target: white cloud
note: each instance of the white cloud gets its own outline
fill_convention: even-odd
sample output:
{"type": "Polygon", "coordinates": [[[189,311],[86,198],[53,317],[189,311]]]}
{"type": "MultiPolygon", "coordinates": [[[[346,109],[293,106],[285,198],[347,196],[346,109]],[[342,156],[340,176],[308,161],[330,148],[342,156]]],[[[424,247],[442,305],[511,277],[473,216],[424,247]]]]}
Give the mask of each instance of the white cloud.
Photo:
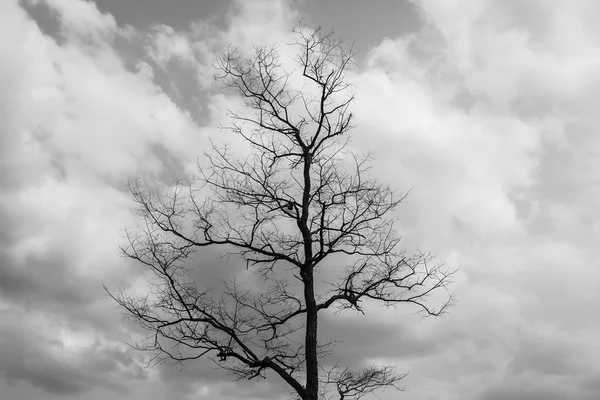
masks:
{"type": "Polygon", "coordinates": [[[171,59],[175,58],[182,62],[192,64],[196,62],[191,42],[187,37],[180,33],[175,31],[172,27],[164,25],[158,25],[153,28],[153,32],[150,37],[151,43],[147,51],[154,61],[164,68],[171,59]]]}
{"type": "MultiPolygon", "coordinates": [[[[157,392],[143,389],[160,383],[148,385],[134,376],[139,357],[122,368],[117,344],[133,339],[137,333],[119,328],[119,314],[102,289],[102,281],[113,287],[130,282],[138,286],[144,277],[135,276],[136,270],[124,268],[124,261],[117,256],[123,226],[136,226],[137,220],[130,210],[133,205],[123,186],[128,177],[140,176],[161,179],[190,172],[206,143],[207,129],[197,125],[183,107],[177,104],[154,83],[155,71],[144,59],[134,63],[138,71],[131,71],[121,57],[118,40],[139,36],[131,27],[118,25],[112,15],[101,13],[93,2],[52,0],[43,3],[60,24],[59,39],[47,36],[16,2],[1,2],[0,77],[3,89],[0,93],[0,136],[1,140],[0,217],[3,222],[0,251],[0,284],[3,322],[0,326],[0,337],[12,350],[1,354],[0,370],[12,386],[0,379],[0,392],[63,397],[67,392],[94,399],[106,389],[111,397],[148,396],[157,392]],[[36,350],[39,357],[39,366],[30,364],[36,350]],[[24,382],[33,385],[38,391],[23,388],[24,382]]],[[[173,56],[194,61],[180,39],[161,45],[172,53],[150,53],[156,63],[173,56]]],[[[184,36],[165,26],[156,37],[158,41],[184,36]]],[[[180,399],[189,394],[183,385],[180,399]]],[[[204,393],[205,389],[195,387],[190,389],[204,393]]]]}
{"type": "Polygon", "coordinates": [[[553,3],[555,7],[545,2],[446,2],[418,1],[428,24],[417,36],[385,41],[370,53],[366,70],[359,75],[357,145],[376,150],[379,170],[385,180],[414,189],[400,215],[408,244],[426,244],[443,259],[452,253],[463,270],[456,287],[460,304],[435,328],[457,331],[462,338],[437,356],[418,360],[412,383],[414,398],[540,398],[546,398],[540,387],[526,382],[542,381],[563,391],[565,398],[585,398],[579,379],[555,375],[552,368],[580,376],[583,364],[590,371],[583,374],[591,378],[598,372],[587,355],[599,351],[590,349],[585,338],[573,345],[573,334],[586,338],[598,329],[588,317],[600,299],[593,289],[600,276],[594,268],[594,243],[599,238],[590,226],[599,216],[595,202],[598,169],[593,155],[599,142],[590,132],[599,120],[589,106],[600,101],[597,89],[600,48],[593,38],[597,29],[586,15],[596,7],[593,2],[553,3]],[[539,350],[549,358],[543,361],[532,343],[552,330],[555,344],[539,350]],[[561,355],[564,348],[569,355],[578,354],[580,365],[571,364],[561,355]],[[521,18],[525,8],[532,18],[521,18]],[[466,380],[457,382],[457,374],[466,380]]]}
{"type": "Polygon", "coordinates": [[[91,1],[48,0],[44,2],[58,15],[61,23],[61,31],[62,35],[72,41],[75,41],[84,48],[86,44],[97,45],[101,43],[109,44],[114,40],[116,36],[127,31],[118,26],[113,16],[106,13],[101,13],[95,3],[91,1]]]}
{"type": "MultiPolygon", "coordinates": [[[[595,17],[599,11],[595,1],[416,1],[428,23],[412,37],[386,39],[367,56],[367,64],[354,75],[357,86],[355,147],[376,151],[375,172],[395,187],[414,190],[399,214],[407,246],[431,249],[450,264],[462,267],[456,286],[459,302],[448,317],[431,322],[376,312],[362,327],[380,326],[373,342],[352,346],[369,333],[351,329],[356,316],[330,323],[330,335],[342,328],[347,342],[339,347],[354,361],[366,356],[391,359],[411,374],[404,383],[413,399],[598,398],[598,380],[595,307],[599,302],[595,249],[600,236],[597,207],[600,141],[595,133],[600,95],[600,54],[595,17]]],[[[212,58],[229,42],[248,50],[251,44],[287,43],[289,29],[299,16],[288,1],[237,2],[225,20],[227,29],[199,21],[183,32],[161,24],[146,34],[121,25],[89,1],[47,0],[62,28],[59,41],[44,34],[15,1],[0,3],[0,217],[5,228],[0,234],[0,287],[2,291],[0,340],[38,349],[45,363],[78,383],[43,374],[28,361],[34,354],[21,349],[0,354],[0,369],[20,382],[28,381],[48,390],[59,388],[97,399],[107,395],[98,388],[118,389],[126,384],[118,374],[137,364],[112,363],[113,383],[78,369],[100,370],[121,356],[110,351],[136,332],[129,326],[117,328],[118,317],[98,282],[142,284],[116,255],[122,226],[136,224],[121,184],[130,175],[161,178],[174,172],[189,172],[214,130],[196,125],[189,114],[156,84],[159,74],[183,67],[195,74],[196,82],[186,78],[188,90],[202,90],[210,113],[205,124],[216,127],[227,107],[239,105],[235,99],[212,92],[212,58]],[[136,60],[137,71],[128,70],[119,54],[117,40],[144,37],[149,45],[146,60],[136,60]],[[14,331],[26,321],[27,336],[14,331]]],[[[131,395],[145,398],[169,391],[176,397],[240,395],[239,388],[221,382],[211,367],[203,365],[179,375],[171,369],[154,371],[153,383],[136,384],[131,395]],[[192,383],[200,371],[207,381],[192,383]]],[[[271,388],[268,383],[251,387],[259,397],[271,388]]],[[[25,390],[21,382],[5,391],[25,390]]],[[[397,396],[392,391],[381,394],[383,399],[397,396]]],[[[41,392],[21,392],[37,398],[41,392]]]]}
{"type": "Polygon", "coordinates": [[[2,176],[0,180],[0,218],[3,222],[0,276],[3,302],[7,302],[0,328],[0,335],[12,350],[1,356],[3,375],[17,386],[27,382],[49,393],[89,393],[99,387],[125,394],[136,385],[135,373],[121,369],[117,348],[131,336],[115,328],[120,318],[103,292],[101,284],[119,285],[132,279],[118,255],[117,245],[122,239],[121,227],[137,223],[130,211],[132,203],[122,186],[129,176],[158,176],[165,171],[166,156],[185,159],[192,163],[203,139],[202,129],[193,122],[187,113],[153,84],[148,71],[136,73],[128,70],[115,47],[115,38],[131,35],[131,28],[118,27],[112,15],[100,13],[93,2],[50,1],[46,4],[61,24],[61,37],[58,41],[44,34],[16,2],[2,2],[0,13],[2,17],[0,46],[2,87],[0,113],[2,176]],[[39,365],[31,361],[37,355],[39,365]]]}

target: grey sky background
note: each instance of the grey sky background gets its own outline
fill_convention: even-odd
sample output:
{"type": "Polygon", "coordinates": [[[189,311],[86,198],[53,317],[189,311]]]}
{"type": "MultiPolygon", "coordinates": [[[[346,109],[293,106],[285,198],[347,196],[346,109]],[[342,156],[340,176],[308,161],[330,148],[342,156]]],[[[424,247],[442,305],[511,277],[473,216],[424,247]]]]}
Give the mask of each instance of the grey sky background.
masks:
{"type": "MultiPolygon", "coordinates": [[[[289,29],[300,17],[310,24],[332,26],[360,51],[359,66],[351,75],[357,91],[353,148],[375,152],[374,174],[403,191],[412,189],[408,202],[401,207],[399,228],[408,249],[429,249],[450,266],[461,268],[453,286],[459,302],[447,317],[423,321],[409,309],[373,310],[366,316],[350,314],[323,318],[323,335],[340,339],[339,356],[351,363],[388,362],[411,374],[402,382],[407,392],[382,391],[378,398],[415,400],[600,399],[599,343],[600,267],[598,262],[600,173],[598,128],[600,96],[600,3],[593,0],[348,1],[284,0],[225,1],[67,0],[0,1],[0,365],[0,398],[9,400],[106,399],[124,400],[281,398],[285,394],[275,380],[235,383],[209,363],[195,363],[183,371],[165,366],[143,370],[144,357],[123,344],[144,334],[121,319],[119,311],[102,290],[102,283],[143,292],[145,277],[117,254],[123,227],[138,224],[124,184],[130,176],[140,176],[169,184],[173,175],[189,175],[210,138],[219,138],[218,124],[225,121],[225,108],[238,106],[238,100],[222,94],[212,83],[212,59],[230,42],[245,48],[254,43],[289,43],[289,29]]],[[[222,263],[217,254],[204,252],[196,274],[204,283],[217,279],[220,273],[244,275],[243,266],[222,263]]]]}

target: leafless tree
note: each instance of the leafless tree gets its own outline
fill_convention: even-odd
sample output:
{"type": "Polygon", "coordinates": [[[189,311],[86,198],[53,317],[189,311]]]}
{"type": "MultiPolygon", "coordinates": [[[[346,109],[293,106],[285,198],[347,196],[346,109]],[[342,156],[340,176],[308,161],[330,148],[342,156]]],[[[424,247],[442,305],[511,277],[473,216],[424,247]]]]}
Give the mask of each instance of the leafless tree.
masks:
{"type": "Polygon", "coordinates": [[[293,396],[306,400],[322,398],[357,399],[379,388],[396,385],[405,375],[396,373],[392,367],[370,365],[360,369],[323,365],[323,356],[332,354],[335,343],[318,341],[318,317],[325,309],[364,311],[365,301],[390,306],[408,302],[427,315],[438,316],[453,302],[450,294],[435,308],[424,302],[434,291],[445,290],[452,273],[440,265],[435,265],[427,253],[408,254],[400,249],[393,212],[405,197],[369,176],[369,157],[356,155],[348,150],[348,136],[353,120],[350,108],[354,95],[347,74],[356,54],[331,32],[299,26],[294,29],[297,68],[289,72],[282,64],[277,46],[255,47],[251,57],[232,47],[216,61],[219,82],[245,100],[245,112],[231,112],[232,126],[225,127],[246,144],[247,154],[233,153],[230,147],[213,144],[213,152],[206,154],[207,166],[200,167],[197,181],[186,184],[179,182],[173,191],[147,190],[139,180],[129,185],[146,227],[138,232],[128,232],[128,244],[121,251],[153,273],[151,294],[138,298],[122,291],[110,294],[133,320],[150,334],[136,347],[153,353],[155,362],[169,360],[180,363],[208,356],[239,379],[252,379],[272,372],[284,380],[293,396]],[[218,247],[225,254],[241,260],[262,278],[259,288],[228,280],[220,297],[193,281],[190,274],[193,254],[205,247],[218,247]],[[326,284],[322,275],[326,258],[341,266],[337,279],[326,284]]]}

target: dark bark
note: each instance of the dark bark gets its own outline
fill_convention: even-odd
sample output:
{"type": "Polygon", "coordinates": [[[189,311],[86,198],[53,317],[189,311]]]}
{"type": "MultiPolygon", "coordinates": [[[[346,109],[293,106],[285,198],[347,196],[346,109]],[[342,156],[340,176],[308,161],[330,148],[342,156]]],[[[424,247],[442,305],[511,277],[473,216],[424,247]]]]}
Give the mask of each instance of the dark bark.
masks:
{"type": "Polygon", "coordinates": [[[307,308],[306,319],[305,347],[306,357],[306,400],[317,400],[319,391],[319,370],[317,350],[318,314],[318,308],[315,300],[313,271],[309,269],[303,274],[304,290],[304,294],[307,308]]]}

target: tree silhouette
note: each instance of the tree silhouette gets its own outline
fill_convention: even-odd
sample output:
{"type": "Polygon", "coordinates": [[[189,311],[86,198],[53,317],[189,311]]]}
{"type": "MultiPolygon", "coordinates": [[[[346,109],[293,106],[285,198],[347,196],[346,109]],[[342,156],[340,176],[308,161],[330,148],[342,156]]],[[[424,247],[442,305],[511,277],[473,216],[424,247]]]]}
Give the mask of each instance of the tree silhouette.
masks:
{"type": "Polygon", "coordinates": [[[127,257],[137,261],[153,273],[151,294],[139,298],[121,291],[111,295],[133,321],[149,332],[147,339],[134,347],[152,352],[154,362],[169,360],[180,363],[208,356],[238,379],[264,377],[269,371],[283,379],[294,396],[306,400],[322,398],[357,399],[381,387],[394,386],[406,375],[396,373],[392,367],[369,366],[356,370],[337,365],[325,366],[321,358],[334,353],[334,342],[318,342],[318,317],[325,309],[364,311],[365,300],[387,306],[410,302],[426,315],[439,316],[453,302],[450,294],[437,309],[424,302],[432,292],[446,288],[452,273],[442,266],[433,264],[429,253],[408,254],[399,248],[400,238],[396,235],[394,211],[405,197],[368,176],[370,156],[360,156],[348,151],[348,134],[352,127],[351,104],[355,96],[346,76],[356,54],[331,32],[298,26],[293,31],[297,40],[292,44],[297,51],[296,69],[288,72],[282,65],[277,46],[255,46],[251,57],[232,47],[217,60],[218,79],[223,86],[244,99],[244,112],[230,112],[232,124],[226,128],[247,145],[243,155],[232,151],[230,147],[213,144],[212,153],[206,154],[207,166],[200,167],[197,181],[187,184],[179,181],[173,191],[147,190],[139,180],[131,182],[129,187],[145,223],[143,231],[127,233],[128,245],[121,249],[127,257]],[[237,257],[262,278],[262,291],[234,280],[225,282],[221,297],[193,281],[189,272],[193,254],[205,247],[217,247],[230,256],[237,257]],[[319,280],[326,258],[344,266],[333,283],[319,280]]]}

